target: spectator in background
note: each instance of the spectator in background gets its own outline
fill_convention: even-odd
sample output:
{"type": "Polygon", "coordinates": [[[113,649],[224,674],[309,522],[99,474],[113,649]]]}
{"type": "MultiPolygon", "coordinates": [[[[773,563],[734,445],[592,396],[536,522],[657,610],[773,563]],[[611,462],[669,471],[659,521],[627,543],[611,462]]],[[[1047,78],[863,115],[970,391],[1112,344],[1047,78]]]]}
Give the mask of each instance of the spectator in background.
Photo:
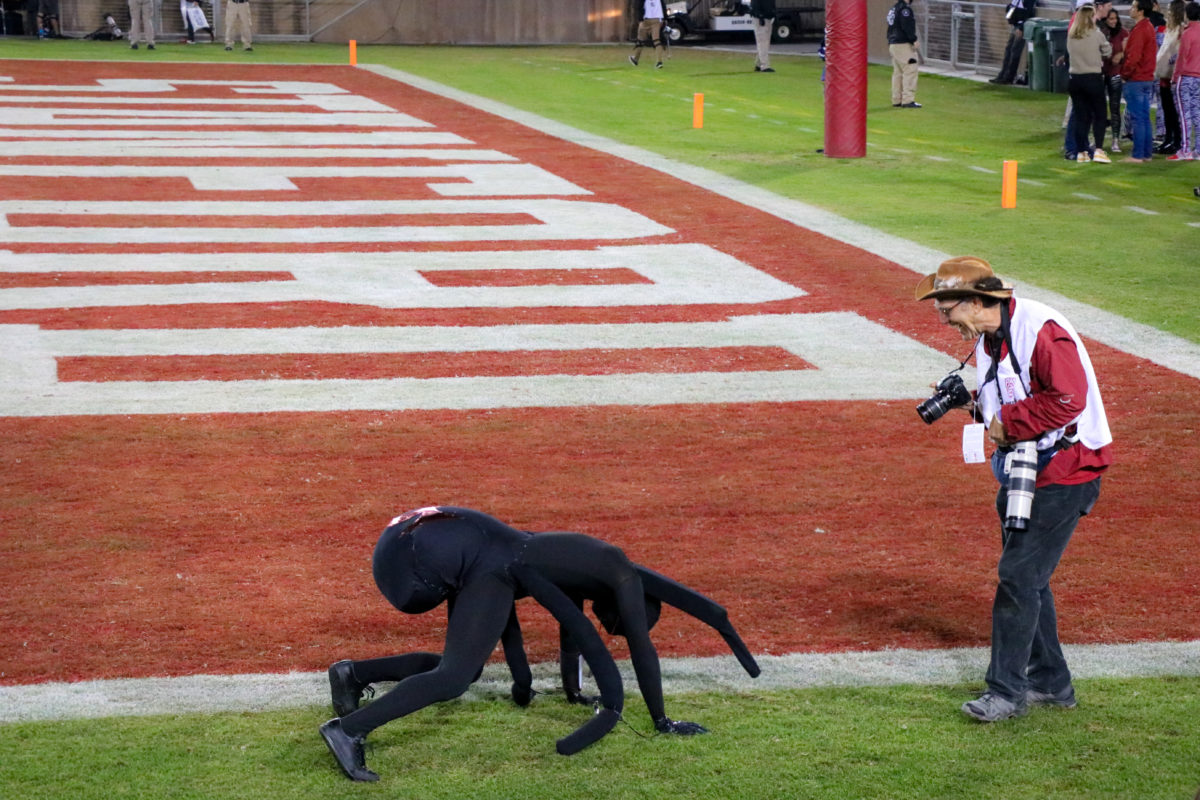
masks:
{"type": "Polygon", "coordinates": [[[198,0],[180,0],[181,15],[185,24],[186,32],[186,42],[194,45],[196,33],[207,31],[211,41],[215,42],[215,33],[210,25],[198,0]]]}
{"type": "MultiPolygon", "coordinates": [[[[1069,95],[1064,113],[1063,128],[1065,129],[1064,140],[1064,153],[1067,160],[1076,161],[1078,153],[1076,146],[1076,116],[1072,99],[1069,95]]],[[[1112,6],[1111,0],[1075,0],[1073,13],[1069,21],[1069,26],[1074,24],[1075,16],[1079,9],[1085,6],[1094,6],[1094,20],[1101,20],[1105,18],[1112,6]]],[[[1062,66],[1068,66],[1069,59],[1067,55],[1063,55],[1056,64],[1062,66]]]]}
{"type": "Polygon", "coordinates": [[[1008,85],[1015,82],[1025,45],[1023,34],[1025,20],[1033,16],[1036,5],[1036,0],[1010,0],[1006,13],[1006,19],[1010,27],[1010,34],[1006,47],[1000,72],[996,78],[991,79],[991,83],[1008,85]]]}
{"type": "Polygon", "coordinates": [[[1111,46],[1095,24],[1095,6],[1083,5],[1076,12],[1070,26],[1067,39],[1069,62],[1069,90],[1075,113],[1075,148],[1078,162],[1111,163],[1103,148],[1104,133],[1106,128],[1105,109],[1106,94],[1102,73],[1103,59],[1111,54],[1111,46]],[[1089,129],[1094,134],[1094,147],[1088,142],[1089,129]]]}
{"type": "Polygon", "coordinates": [[[1164,130],[1161,144],[1155,149],[1157,153],[1171,155],[1180,147],[1180,130],[1179,119],[1171,88],[1172,78],[1180,37],[1184,24],[1184,0],[1172,0],[1168,7],[1162,40],[1157,50],[1155,73],[1159,91],[1159,104],[1164,130]]]}
{"type": "Polygon", "coordinates": [[[148,50],[155,50],[155,43],[153,21],[154,5],[152,0],[127,0],[131,18],[131,27],[129,33],[129,38],[131,49],[137,50],[139,39],[145,43],[148,50]]]}
{"type": "Polygon", "coordinates": [[[1108,122],[1112,129],[1112,144],[1111,149],[1113,153],[1120,153],[1121,121],[1121,101],[1123,82],[1120,73],[1120,66],[1128,33],[1122,25],[1119,14],[1115,9],[1110,8],[1105,18],[1099,22],[1098,26],[1109,42],[1111,49],[1111,55],[1103,60],[1102,74],[1104,78],[1109,110],[1108,122]]]}
{"type": "Polygon", "coordinates": [[[1172,78],[1172,84],[1178,109],[1181,136],[1180,146],[1174,154],[1167,158],[1171,161],[1193,160],[1200,157],[1200,3],[1190,1],[1185,8],[1185,27],[1179,39],[1179,47],[1172,78]]]}
{"type": "Polygon", "coordinates": [[[887,16],[887,39],[892,60],[893,70],[891,95],[893,107],[916,108],[923,107],[914,99],[919,72],[918,54],[919,44],[914,13],[908,0],[898,0],[889,10],[887,16]]]}
{"type": "Polygon", "coordinates": [[[756,49],[755,72],[775,72],[770,66],[769,51],[776,8],[775,0],[750,0],[750,13],[754,20],[754,29],[756,49]]]}
{"type": "Polygon", "coordinates": [[[233,48],[235,30],[239,33],[244,52],[249,52],[253,50],[252,43],[252,23],[249,4],[248,0],[228,0],[225,13],[225,50],[230,52],[233,48]]]}
{"type": "Polygon", "coordinates": [[[1133,144],[1131,156],[1124,160],[1134,163],[1149,161],[1152,157],[1152,145],[1149,108],[1154,86],[1154,70],[1157,49],[1154,28],[1147,16],[1151,8],[1151,0],[1134,0],[1129,12],[1134,24],[1127,40],[1121,66],[1121,75],[1124,81],[1123,94],[1129,112],[1133,144]]]}
{"type": "Polygon", "coordinates": [[[639,22],[636,35],[637,39],[633,53],[629,56],[629,60],[634,66],[638,65],[643,47],[648,44],[652,44],[655,50],[656,58],[656,68],[661,69],[663,65],[663,47],[661,39],[661,34],[664,16],[661,0],[644,0],[642,17],[639,22]]]}
{"type": "Polygon", "coordinates": [[[61,38],[59,23],[59,0],[38,0],[36,18],[38,38],[61,38]]]}

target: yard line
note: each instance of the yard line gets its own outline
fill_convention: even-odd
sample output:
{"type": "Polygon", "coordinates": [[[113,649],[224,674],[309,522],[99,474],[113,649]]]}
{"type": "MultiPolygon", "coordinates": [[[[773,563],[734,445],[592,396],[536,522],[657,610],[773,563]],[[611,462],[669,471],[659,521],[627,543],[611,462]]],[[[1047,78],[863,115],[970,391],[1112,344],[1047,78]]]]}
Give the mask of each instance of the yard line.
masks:
{"type": "MultiPolygon", "coordinates": [[[[323,671],[274,674],[213,675],[62,682],[0,687],[0,723],[191,713],[256,712],[329,705],[328,675],[323,671]]],[[[889,649],[877,651],[756,656],[763,674],[751,680],[732,657],[672,658],[661,661],[664,692],[668,694],[707,692],[754,692],[836,686],[949,685],[980,682],[989,661],[988,648],[959,648],[942,650],[889,649]]],[[[1063,648],[1076,679],[1200,675],[1200,641],[1105,645],[1067,645],[1063,648]]],[[[511,676],[504,664],[489,664],[463,700],[477,700],[509,694],[511,676]]],[[[534,689],[544,692],[559,688],[557,663],[533,665],[534,689]]],[[[620,661],[619,665],[626,685],[637,686],[630,662],[620,661]]]]}

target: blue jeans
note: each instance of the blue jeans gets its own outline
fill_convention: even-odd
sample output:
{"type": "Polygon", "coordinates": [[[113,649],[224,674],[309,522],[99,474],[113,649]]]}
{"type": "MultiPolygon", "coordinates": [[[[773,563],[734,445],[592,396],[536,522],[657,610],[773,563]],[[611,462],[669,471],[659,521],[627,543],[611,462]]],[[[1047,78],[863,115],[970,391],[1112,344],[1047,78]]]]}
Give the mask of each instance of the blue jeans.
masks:
{"type": "Polygon", "coordinates": [[[1123,93],[1130,119],[1131,131],[1133,138],[1132,158],[1151,159],[1153,144],[1149,113],[1152,96],[1155,88],[1155,81],[1125,82],[1123,89],[1123,93]]]}
{"type": "MultiPolygon", "coordinates": [[[[1099,496],[1100,482],[1099,478],[1084,484],[1043,486],[1036,489],[1027,531],[1002,531],[1003,548],[998,567],[999,583],[993,603],[991,657],[986,679],[989,690],[1011,701],[1021,703],[1028,688],[1048,693],[1061,691],[1071,683],[1071,676],[1058,639],[1055,605],[1049,582],[1081,516],[1088,514],[1099,496]]],[[[1002,525],[1006,514],[1007,488],[1002,484],[995,503],[1002,525]]]]}

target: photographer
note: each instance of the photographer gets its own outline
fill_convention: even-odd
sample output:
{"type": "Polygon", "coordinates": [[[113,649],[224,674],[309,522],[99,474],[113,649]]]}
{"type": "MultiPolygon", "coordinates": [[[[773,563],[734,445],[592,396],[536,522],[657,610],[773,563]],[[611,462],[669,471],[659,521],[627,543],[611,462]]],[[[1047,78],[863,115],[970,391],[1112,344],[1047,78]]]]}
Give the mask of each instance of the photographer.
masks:
{"type": "Polygon", "coordinates": [[[927,423],[936,420],[952,405],[968,407],[979,424],[973,430],[981,439],[985,424],[988,437],[1000,448],[992,455],[992,469],[1001,485],[995,502],[1002,524],[1002,549],[998,567],[999,582],[993,604],[991,659],[986,676],[987,692],[962,706],[963,712],[984,723],[1025,714],[1031,704],[1073,708],[1076,702],[1070,674],[1058,640],[1055,606],[1049,582],[1080,517],[1090,512],[1099,495],[1101,473],[1111,464],[1111,436],[1092,365],[1081,339],[1063,315],[1042,303],[1016,298],[982,258],[967,256],[949,259],[920,281],[914,294],[919,301],[932,299],[940,321],[956,329],[965,341],[974,341],[978,386],[973,403],[965,390],[945,400],[942,383],[937,394],[918,409],[927,423]],[[1028,504],[1010,503],[1010,490],[1023,470],[1019,460],[1023,451],[1028,451],[1028,484],[1012,493],[1028,504]]]}

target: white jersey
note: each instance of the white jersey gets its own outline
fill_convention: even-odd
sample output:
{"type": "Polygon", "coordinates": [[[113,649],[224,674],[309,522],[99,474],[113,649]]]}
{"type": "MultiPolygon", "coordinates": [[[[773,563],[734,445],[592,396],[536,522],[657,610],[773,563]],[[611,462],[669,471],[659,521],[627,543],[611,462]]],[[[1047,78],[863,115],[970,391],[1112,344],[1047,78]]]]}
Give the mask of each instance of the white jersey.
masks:
{"type": "MultiPolygon", "coordinates": [[[[1093,367],[1086,349],[1077,333],[1068,320],[1049,306],[1032,300],[1017,299],[1010,324],[1011,346],[1021,370],[1019,376],[1013,369],[1011,359],[1005,356],[997,366],[996,380],[985,386],[984,382],[993,364],[982,336],[976,346],[978,398],[985,424],[990,424],[1004,404],[1016,402],[1027,397],[1026,387],[1030,386],[1029,366],[1039,333],[1047,321],[1053,321],[1068,333],[1075,344],[1088,383],[1086,408],[1070,423],[1077,425],[1078,440],[1093,451],[1112,443],[1112,438],[1093,367]]],[[[1050,431],[1038,439],[1038,450],[1046,450],[1055,446],[1065,433],[1065,427],[1050,431]]]]}
{"type": "Polygon", "coordinates": [[[644,0],[644,10],[643,19],[663,19],[664,15],[661,0],[644,0]]]}

